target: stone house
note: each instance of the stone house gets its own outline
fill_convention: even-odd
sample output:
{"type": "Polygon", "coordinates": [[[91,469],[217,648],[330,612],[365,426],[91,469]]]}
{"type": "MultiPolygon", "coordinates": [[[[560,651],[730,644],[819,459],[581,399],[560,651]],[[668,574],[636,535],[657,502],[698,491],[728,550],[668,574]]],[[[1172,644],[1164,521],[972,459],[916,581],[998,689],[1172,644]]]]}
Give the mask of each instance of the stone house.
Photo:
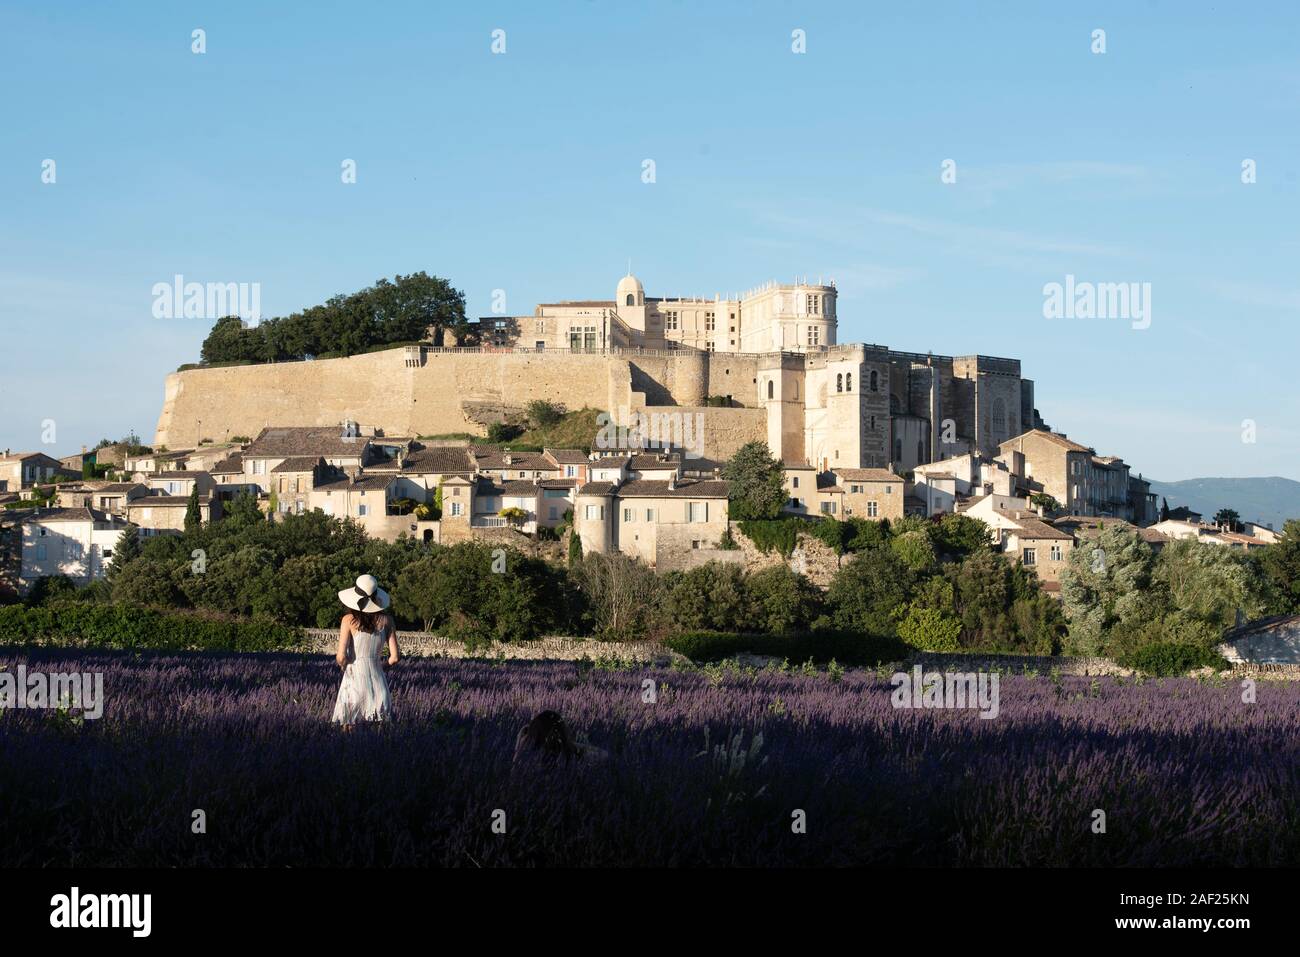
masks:
{"type": "Polygon", "coordinates": [[[78,508],[92,508],[124,519],[126,515],[126,505],[131,501],[148,495],[150,491],[145,484],[134,482],[118,482],[94,481],[81,483],[76,487],[60,486],[58,490],[58,502],[61,507],[78,508]]]}
{"type": "Polygon", "coordinates": [[[665,480],[633,480],[622,483],[592,481],[576,489],[574,527],[582,542],[584,552],[607,553],[619,550],[657,568],[666,569],[691,563],[690,552],[716,550],[729,528],[728,511],[729,483],[724,481],[669,478],[665,480]]]}
{"type": "MultiPolygon", "coordinates": [[[[153,494],[129,500],[126,504],[126,517],[130,523],[138,526],[142,537],[164,534],[177,534],[184,531],[190,496],[174,496],[162,494],[153,494]]],[[[206,497],[201,497],[198,504],[201,522],[205,524],[222,517],[221,501],[210,494],[206,497]]]]}
{"type": "Polygon", "coordinates": [[[40,452],[25,452],[13,453],[8,450],[0,457],[0,492],[19,492],[50,481],[60,475],[73,475],[80,477],[80,467],[73,473],[63,468],[59,460],[40,452]]]}
{"type": "Polygon", "coordinates": [[[21,570],[19,576],[19,590],[25,592],[40,578],[55,575],[65,575],[81,586],[104,576],[118,541],[127,524],[116,517],[91,508],[54,508],[36,510],[21,522],[21,570]]]}
{"type": "Polygon", "coordinates": [[[895,520],[903,518],[904,508],[905,480],[887,469],[842,468],[833,470],[838,486],[844,490],[839,518],[855,517],[876,520],[895,520]]]}

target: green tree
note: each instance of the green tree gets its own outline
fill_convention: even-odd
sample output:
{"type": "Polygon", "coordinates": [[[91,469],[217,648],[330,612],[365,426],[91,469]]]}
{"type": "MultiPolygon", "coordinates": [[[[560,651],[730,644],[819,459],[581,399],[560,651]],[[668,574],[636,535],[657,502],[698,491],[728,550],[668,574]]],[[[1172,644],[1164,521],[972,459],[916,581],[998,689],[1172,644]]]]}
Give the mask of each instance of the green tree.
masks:
{"type": "Polygon", "coordinates": [[[821,615],[823,602],[821,591],[804,576],[782,564],[754,572],[746,577],[745,584],[750,606],[751,626],[756,631],[775,634],[796,634],[808,631],[821,615]]]}
{"type": "Polygon", "coordinates": [[[750,628],[753,616],[743,571],[737,564],[708,562],[683,572],[673,572],[666,576],[665,619],[681,631],[743,631],[750,628]]]}
{"type": "Polygon", "coordinates": [[[201,514],[199,502],[198,483],[194,481],[189,495],[184,522],[184,530],[193,531],[199,528],[201,524],[201,514]]]}
{"type": "Polygon", "coordinates": [[[1103,529],[1094,539],[1073,549],[1061,577],[1061,596],[1070,631],[1064,648],[1069,654],[1088,655],[1107,654],[1111,646],[1111,631],[1120,623],[1161,619],[1170,608],[1167,592],[1155,582],[1155,554],[1135,533],[1121,526],[1113,525],[1103,529]]]}
{"type": "Polygon", "coordinates": [[[112,583],[125,567],[141,555],[141,547],[137,525],[130,525],[120,535],[115,545],[112,558],[106,571],[107,579],[112,583]]]}
{"type": "Polygon", "coordinates": [[[1264,580],[1268,582],[1274,595],[1271,611],[1277,614],[1300,612],[1300,520],[1293,519],[1286,521],[1279,541],[1259,550],[1253,550],[1247,554],[1257,565],[1264,580]]]}
{"type": "Polygon", "coordinates": [[[772,456],[766,442],[752,441],[741,447],[722,469],[722,477],[730,483],[730,517],[734,520],[778,518],[786,500],[783,464],[772,456]]]}
{"type": "Polygon", "coordinates": [[[1213,517],[1213,524],[1218,527],[1224,528],[1225,527],[1231,532],[1240,532],[1243,528],[1239,514],[1236,510],[1224,507],[1218,510],[1213,517]]]}
{"type": "Polygon", "coordinates": [[[913,575],[891,550],[878,548],[861,552],[837,572],[828,590],[827,600],[835,626],[842,630],[863,632],[879,636],[896,635],[896,610],[908,602],[913,575]]]}

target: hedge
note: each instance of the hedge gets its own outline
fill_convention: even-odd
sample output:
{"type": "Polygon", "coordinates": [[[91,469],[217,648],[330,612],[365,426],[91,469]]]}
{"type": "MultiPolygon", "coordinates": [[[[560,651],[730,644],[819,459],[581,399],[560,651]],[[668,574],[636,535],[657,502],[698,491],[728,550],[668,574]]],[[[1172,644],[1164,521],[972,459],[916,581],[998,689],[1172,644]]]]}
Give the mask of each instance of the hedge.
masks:
{"type": "Polygon", "coordinates": [[[1157,677],[1177,676],[1207,666],[1222,670],[1228,667],[1228,662],[1216,651],[1190,642],[1165,641],[1150,643],[1119,659],[1118,664],[1157,677]]]}
{"type": "Polygon", "coordinates": [[[810,659],[822,665],[833,659],[839,664],[854,665],[870,665],[906,659],[918,650],[896,638],[870,635],[864,633],[821,630],[802,634],[787,635],[771,634],[752,634],[702,631],[687,632],[667,638],[664,642],[670,649],[698,662],[715,662],[746,653],[787,659],[793,663],[803,663],[810,659]]]}
{"type": "Polygon", "coordinates": [[[164,611],[125,604],[103,605],[70,602],[32,608],[17,605],[0,607],[0,645],[59,644],[126,649],[231,651],[237,652],[295,650],[305,647],[305,635],[300,628],[262,620],[225,619],[196,613],[164,611]]]}

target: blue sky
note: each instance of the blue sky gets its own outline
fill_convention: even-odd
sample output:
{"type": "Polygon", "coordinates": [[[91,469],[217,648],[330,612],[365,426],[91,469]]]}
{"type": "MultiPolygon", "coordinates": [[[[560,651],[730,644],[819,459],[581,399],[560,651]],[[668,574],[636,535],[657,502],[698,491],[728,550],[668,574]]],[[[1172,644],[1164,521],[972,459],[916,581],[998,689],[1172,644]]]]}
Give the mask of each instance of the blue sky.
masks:
{"type": "Polygon", "coordinates": [[[834,278],[839,286],[840,341],[870,341],[905,350],[1019,356],[1048,423],[1153,477],[1280,475],[1300,480],[1300,393],[1293,380],[1300,335],[1300,7],[1287,3],[946,4],[605,2],[480,4],[318,3],[7,3],[0,11],[0,316],[6,360],[0,373],[0,447],[67,452],[132,429],[151,438],[167,372],[195,358],[209,321],[153,318],[151,286],[178,273],[195,282],[260,282],[264,315],[281,315],[396,273],[425,269],[465,291],[471,315],[486,315],[498,287],[515,315],[554,298],[609,297],[629,258],[650,295],[714,295],[800,275],[834,278]],[[1119,320],[1044,319],[1043,284],[1077,280],[1152,283],[1150,328],[1119,320]],[[342,160],[357,161],[357,184],[341,184],[342,160]],[[206,30],[207,53],[191,53],[192,29],[206,30]],[[807,53],[791,53],[792,30],[806,30],[807,53]],[[41,183],[41,162],[57,161],[57,183],[41,183]],[[1257,162],[1257,183],[1241,183],[1242,160],[1257,162]],[[490,52],[493,29],[506,31],[506,54],[490,52]],[[1092,30],[1106,30],[1106,53],[1091,53],[1092,30]],[[44,420],[55,420],[57,443],[41,445],[44,420]],[[940,182],[943,160],[956,161],[957,182],[940,182]],[[645,158],[656,161],[656,183],[641,182],[645,158]],[[1241,441],[1245,419],[1255,422],[1256,441],[1241,441]]]}

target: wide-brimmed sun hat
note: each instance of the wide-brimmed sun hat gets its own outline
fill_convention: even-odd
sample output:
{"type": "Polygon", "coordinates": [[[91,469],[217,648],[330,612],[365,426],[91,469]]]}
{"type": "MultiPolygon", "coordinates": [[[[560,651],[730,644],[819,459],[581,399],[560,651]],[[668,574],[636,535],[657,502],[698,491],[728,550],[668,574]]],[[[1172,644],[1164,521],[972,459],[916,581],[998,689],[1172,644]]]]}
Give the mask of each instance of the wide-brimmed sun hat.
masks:
{"type": "Polygon", "coordinates": [[[369,574],[363,574],[356,579],[355,587],[338,591],[338,597],[345,606],[355,610],[367,613],[379,612],[388,608],[390,601],[389,594],[379,587],[377,580],[369,574]]]}

